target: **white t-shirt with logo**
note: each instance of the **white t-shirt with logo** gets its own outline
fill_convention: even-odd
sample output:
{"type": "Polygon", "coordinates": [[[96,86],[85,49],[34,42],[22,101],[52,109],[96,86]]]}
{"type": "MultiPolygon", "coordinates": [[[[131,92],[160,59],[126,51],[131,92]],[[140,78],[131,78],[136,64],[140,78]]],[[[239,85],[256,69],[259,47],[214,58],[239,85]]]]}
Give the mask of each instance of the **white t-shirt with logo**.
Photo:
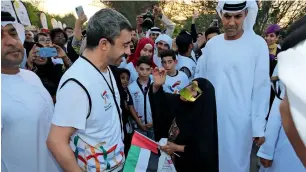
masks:
{"type": "MultiPolygon", "coordinates": [[[[57,100],[52,121],[52,124],[65,127],[72,127],[76,129],[76,131],[71,137],[70,145],[73,151],[78,153],[82,158],[77,159],[79,165],[83,170],[92,171],[96,171],[96,168],[101,171],[120,170],[117,166],[122,166],[124,162],[124,146],[122,140],[123,139],[120,124],[119,116],[112,93],[110,89],[100,73],[88,62],[81,56],[67,72],[64,75],[61,80],[57,94],[57,100]],[[68,81],[61,89],[60,87],[68,78],[75,78],[84,85],[84,87],[88,90],[92,102],[92,106],[90,116],[87,118],[89,110],[89,100],[87,95],[83,88],[80,85],[73,81],[68,81]],[[91,158],[95,155],[98,155],[98,162],[95,158],[91,158]],[[103,156],[104,152],[107,152],[107,156],[103,156]],[[84,159],[87,163],[82,163],[84,159]]],[[[107,81],[111,85],[109,73],[111,74],[112,82],[114,87],[115,95],[118,105],[120,105],[120,96],[116,84],[116,82],[109,68],[109,72],[102,73],[107,81]]]]}
{"type": "Polygon", "coordinates": [[[180,71],[177,71],[177,74],[175,76],[171,76],[167,75],[166,78],[165,84],[163,85],[164,91],[170,93],[175,94],[179,94],[179,91],[185,87],[189,84],[189,80],[187,76],[184,72],[180,71]]]}

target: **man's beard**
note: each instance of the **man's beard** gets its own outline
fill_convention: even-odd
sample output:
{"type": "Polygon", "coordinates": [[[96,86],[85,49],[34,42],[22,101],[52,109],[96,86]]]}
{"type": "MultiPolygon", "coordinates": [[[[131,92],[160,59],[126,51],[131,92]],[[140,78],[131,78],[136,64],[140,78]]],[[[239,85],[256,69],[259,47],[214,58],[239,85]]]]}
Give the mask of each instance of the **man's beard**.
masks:
{"type": "Polygon", "coordinates": [[[17,67],[22,63],[23,57],[25,52],[22,50],[15,48],[12,49],[8,51],[4,52],[1,53],[1,66],[4,67],[8,68],[13,67],[17,67]],[[19,54],[18,57],[10,58],[7,56],[13,56],[9,54],[11,53],[9,52],[14,52],[12,51],[20,53],[19,54]]]}
{"type": "Polygon", "coordinates": [[[228,36],[233,37],[231,36],[235,36],[239,33],[239,29],[237,28],[227,28],[226,27],[225,32],[227,35],[228,36]]]}
{"type": "Polygon", "coordinates": [[[34,42],[34,39],[30,38],[26,38],[26,40],[24,41],[30,42],[34,42]]]}
{"type": "Polygon", "coordinates": [[[118,65],[119,67],[122,61],[122,57],[123,57],[126,55],[124,54],[119,57],[121,58],[116,58],[116,60],[113,59],[115,58],[110,58],[109,63],[109,65],[116,66],[118,67],[118,65]]]}

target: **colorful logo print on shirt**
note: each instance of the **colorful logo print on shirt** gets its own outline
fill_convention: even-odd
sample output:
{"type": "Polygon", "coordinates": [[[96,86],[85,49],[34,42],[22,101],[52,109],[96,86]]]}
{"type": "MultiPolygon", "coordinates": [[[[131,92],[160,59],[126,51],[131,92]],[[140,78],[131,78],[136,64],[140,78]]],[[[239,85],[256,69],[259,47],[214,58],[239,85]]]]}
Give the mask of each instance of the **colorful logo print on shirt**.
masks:
{"type": "Polygon", "coordinates": [[[105,103],[106,105],[107,103],[107,99],[109,98],[106,90],[102,93],[102,98],[104,99],[105,103]]]}
{"type": "Polygon", "coordinates": [[[109,100],[109,96],[106,90],[101,94],[103,95],[101,95],[104,100],[105,105],[104,106],[105,111],[108,111],[112,106],[110,101],[109,100]]]}
{"type": "Polygon", "coordinates": [[[135,101],[138,102],[140,101],[140,97],[139,93],[141,92],[138,91],[134,93],[133,92],[135,99],[135,101]]]}
{"type": "Polygon", "coordinates": [[[169,86],[170,91],[174,93],[172,94],[178,94],[178,93],[180,89],[179,85],[181,84],[181,81],[177,81],[171,86],[169,86]]]}

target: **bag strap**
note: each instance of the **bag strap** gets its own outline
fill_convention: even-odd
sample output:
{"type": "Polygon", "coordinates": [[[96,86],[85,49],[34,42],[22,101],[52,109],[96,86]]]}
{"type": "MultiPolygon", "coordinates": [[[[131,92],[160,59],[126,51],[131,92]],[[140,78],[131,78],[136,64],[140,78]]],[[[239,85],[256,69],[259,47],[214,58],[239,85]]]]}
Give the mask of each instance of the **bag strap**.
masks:
{"type": "Polygon", "coordinates": [[[79,82],[79,81],[74,78],[70,78],[64,82],[61,86],[60,89],[68,82],[71,81],[73,81],[83,88],[83,89],[86,93],[88,97],[89,103],[89,109],[88,114],[86,118],[87,119],[89,118],[91,111],[92,107],[92,103],[90,95],[88,91],[84,86],[84,85],[79,82]]]}

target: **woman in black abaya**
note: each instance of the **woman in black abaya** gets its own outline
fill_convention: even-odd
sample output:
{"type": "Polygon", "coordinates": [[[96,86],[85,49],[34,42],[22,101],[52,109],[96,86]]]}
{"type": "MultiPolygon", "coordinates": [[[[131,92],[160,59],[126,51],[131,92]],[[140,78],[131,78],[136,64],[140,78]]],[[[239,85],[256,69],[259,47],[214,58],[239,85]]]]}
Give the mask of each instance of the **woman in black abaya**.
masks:
{"type": "Polygon", "coordinates": [[[218,145],[217,122],[215,95],[214,87],[207,79],[199,78],[192,81],[203,92],[201,94],[190,86],[186,88],[197,98],[194,102],[188,101],[179,95],[169,94],[163,91],[162,86],[165,82],[166,76],[165,70],[156,68],[153,73],[154,80],[149,93],[151,105],[154,126],[156,139],[157,141],[161,138],[168,138],[168,144],[160,149],[174,157],[175,166],[178,172],[204,171],[205,172],[214,172],[218,171],[218,145]]]}

